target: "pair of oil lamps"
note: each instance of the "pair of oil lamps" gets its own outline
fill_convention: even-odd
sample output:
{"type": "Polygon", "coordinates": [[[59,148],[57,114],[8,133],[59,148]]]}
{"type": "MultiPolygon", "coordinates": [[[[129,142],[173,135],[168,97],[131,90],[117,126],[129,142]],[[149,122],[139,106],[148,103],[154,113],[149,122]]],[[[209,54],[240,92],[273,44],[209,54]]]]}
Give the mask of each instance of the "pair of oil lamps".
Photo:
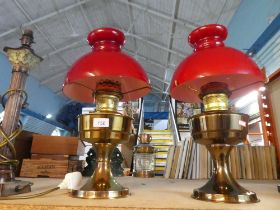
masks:
{"type": "MultiPolygon", "coordinates": [[[[195,189],[192,196],[196,199],[210,201],[219,201],[237,203],[248,203],[259,202],[256,194],[240,186],[233,178],[229,170],[228,163],[229,153],[233,146],[245,140],[248,130],[248,115],[231,112],[228,107],[228,101],[262,85],[264,81],[264,76],[256,64],[247,56],[238,50],[224,46],[223,42],[227,36],[227,30],[223,25],[212,24],[195,29],[189,36],[189,42],[195,51],[180,64],[174,74],[171,84],[171,96],[177,100],[189,102],[203,102],[205,108],[204,112],[191,118],[191,134],[196,142],[205,145],[210,152],[214,163],[214,173],[210,180],[199,189],[195,189]]],[[[143,69],[135,60],[121,52],[125,39],[124,35],[121,31],[110,28],[99,28],[88,34],[88,41],[93,50],[78,60],[71,68],[66,77],[63,89],[64,94],[75,100],[86,102],[95,102],[97,111],[79,116],[79,135],[82,140],[93,143],[97,151],[98,165],[92,177],[80,190],[75,190],[71,193],[74,197],[89,198],[116,198],[128,195],[128,189],[121,186],[114,178],[111,173],[109,158],[115,146],[120,143],[128,141],[133,119],[117,112],[118,101],[127,101],[136,99],[147,94],[151,89],[147,76],[143,69]]]]}
{"type": "MultiPolygon", "coordinates": [[[[248,132],[248,115],[231,112],[228,107],[228,101],[262,85],[264,81],[264,76],[258,67],[250,58],[239,51],[225,46],[223,42],[227,36],[227,29],[221,25],[214,24],[201,27],[193,31],[189,36],[189,43],[194,49],[194,53],[185,59],[178,67],[172,79],[170,89],[171,96],[177,100],[189,102],[203,102],[205,109],[203,113],[193,116],[190,120],[192,137],[198,143],[205,145],[209,151],[214,161],[214,174],[207,183],[199,189],[195,189],[192,196],[196,199],[216,202],[221,201],[235,203],[253,203],[259,201],[255,193],[247,190],[239,185],[233,178],[229,170],[228,163],[229,153],[233,145],[240,143],[245,139],[248,132]]],[[[132,118],[121,114],[117,110],[119,101],[127,101],[134,100],[147,94],[151,89],[147,75],[139,64],[132,58],[122,53],[121,49],[125,40],[124,34],[118,30],[110,28],[102,28],[92,31],[88,36],[88,41],[93,50],[79,59],[71,68],[66,77],[63,88],[63,92],[72,99],[84,102],[96,102],[96,111],[87,114],[83,114],[78,117],[79,123],[79,135],[80,139],[94,144],[97,154],[97,165],[91,178],[81,189],[72,191],[73,197],[88,198],[115,198],[128,196],[129,190],[118,183],[112,175],[110,165],[110,158],[113,150],[117,144],[128,141],[131,133],[132,118]]],[[[144,153],[154,153],[153,148],[144,142],[135,149],[139,156],[135,163],[141,163],[144,153]]],[[[153,171],[145,166],[140,173],[135,172],[135,176],[150,177],[154,176],[153,171]]],[[[29,45],[22,48],[26,49],[29,45]]]]}
{"type": "MultiPolygon", "coordinates": [[[[233,178],[229,170],[228,163],[229,153],[233,146],[245,140],[248,130],[248,115],[231,112],[229,108],[229,98],[235,98],[261,86],[264,81],[264,75],[255,63],[247,56],[241,52],[232,48],[224,46],[223,42],[227,36],[227,29],[221,25],[213,24],[200,27],[191,32],[189,36],[189,43],[194,49],[193,54],[187,57],[178,67],[173,76],[170,86],[170,95],[177,100],[188,102],[203,102],[205,111],[198,115],[193,116],[190,120],[192,136],[195,142],[205,145],[209,151],[214,162],[214,168],[213,175],[205,185],[193,191],[193,198],[207,201],[239,203],[253,203],[259,201],[255,193],[247,190],[239,185],[233,178]]],[[[76,61],[67,74],[63,88],[64,94],[75,100],[90,103],[96,102],[96,112],[79,115],[79,138],[83,140],[94,144],[97,154],[97,165],[91,178],[81,189],[72,191],[73,197],[88,198],[116,198],[128,196],[129,190],[118,183],[112,175],[110,165],[110,157],[117,144],[127,142],[131,134],[132,118],[117,112],[118,101],[129,101],[137,99],[149,93],[151,89],[146,73],[140,65],[132,58],[121,52],[121,48],[124,44],[125,38],[121,31],[111,28],[99,28],[88,34],[88,41],[93,50],[76,61]]],[[[10,60],[14,62],[13,69],[13,77],[22,79],[21,86],[12,87],[9,93],[21,93],[24,87],[26,75],[31,64],[39,62],[41,58],[35,55],[30,47],[33,40],[33,34],[29,32],[22,37],[22,47],[16,49],[6,48],[10,60]],[[14,53],[19,50],[23,53],[20,60],[14,53]]],[[[0,173],[1,197],[3,189],[9,194],[23,193],[30,190],[30,183],[20,183],[15,180],[8,163],[15,161],[5,156],[8,147],[14,151],[11,140],[15,137],[4,129],[6,133],[1,141],[1,145],[8,146],[1,150],[1,154],[0,173]]],[[[140,153],[154,152],[152,148],[146,145],[147,141],[135,148],[140,153]]],[[[13,115],[18,117],[21,104],[21,96],[17,95],[17,104],[17,109],[11,109],[13,115]]],[[[153,175],[149,168],[144,167],[144,172],[139,175],[149,177],[153,175]]],[[[18,119],[14,117],[13,127],[18,119]]],[[[143,158],[143,153],[139,159],[143,158]]]]}

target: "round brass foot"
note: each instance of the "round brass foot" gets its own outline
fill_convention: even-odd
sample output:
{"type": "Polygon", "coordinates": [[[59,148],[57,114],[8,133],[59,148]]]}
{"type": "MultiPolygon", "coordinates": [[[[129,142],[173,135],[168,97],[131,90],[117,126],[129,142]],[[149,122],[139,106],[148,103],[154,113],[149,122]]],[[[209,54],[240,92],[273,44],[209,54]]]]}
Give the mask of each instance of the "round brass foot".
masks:
{"type": "Polygon", "coordinates": [[[72,197],[75,197],[88,199],[92,198],[90,199],[111,199],[125,197],[129,194],[129,190],[126,188],[124,188],[120,190],[102,191],[94,191],[76,190],[72,190],[72,197]]]}
{"type": "Polygon", "coordinates": [[[72,190],[71,195],[72,193],[72,197],[82,198],[91,199],[110,199],[126,197],[129,193],[129,192],[128,188],[124,187],[121,185],[111,176],[109,180],[97,180],[93,179],[94,176],[88,180],[84,186],[83,186],[78,190],[72,190]]]}
{"type": "Polygon", "coordinates": [[[257,197],[256,193],[248,191],[241,194],[221,194],[205,192],[200,189],[195,189],[193,192],[192,196],[194,199],[206,201],[216,202],[235,203],[254,203],[259,202],[259,199],[257,197]]]}
{"type": "Polygon", "coordinates": [[[136,171],[138,172],[134,172],[133,175],[135,177],[147,178],[151,178],[155,176],[155,172],[153,171],[136,171]]]}

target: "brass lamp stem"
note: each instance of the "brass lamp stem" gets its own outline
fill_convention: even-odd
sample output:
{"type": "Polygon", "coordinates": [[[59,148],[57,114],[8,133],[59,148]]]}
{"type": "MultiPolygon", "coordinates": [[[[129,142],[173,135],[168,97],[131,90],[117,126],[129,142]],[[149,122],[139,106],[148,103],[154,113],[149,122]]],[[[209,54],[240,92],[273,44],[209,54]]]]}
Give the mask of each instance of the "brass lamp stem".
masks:
{"type": "Polygon", "coordinates": [[[232,187],[236,188],[235,190],[242,188],[233,178],[229,168],[229,154],[233,147],[229,145],[209,145],[207,146],[206,146],[213,160],[213,167],[214,167],[213,171],[213,175],[210,181],[212,182],[216,181],[216,188],[219,188],[220,193],[228,193],[229,189],[234,188],[232,187]]]}
{"type": "Polygon", "coordinates": [[[94,189],[97,191],[105,191],[109,189],[111,184],[113,184],[110,182],[114,180],[111,179],[112,176],[110,164],[111,155],[116,145],[115,145],[108,143],[94,143],[97,153],[97,165],[92,176],[92,182],[87,184],[89,185],[84,187],[84,190],[89,190],[94,189]]]}

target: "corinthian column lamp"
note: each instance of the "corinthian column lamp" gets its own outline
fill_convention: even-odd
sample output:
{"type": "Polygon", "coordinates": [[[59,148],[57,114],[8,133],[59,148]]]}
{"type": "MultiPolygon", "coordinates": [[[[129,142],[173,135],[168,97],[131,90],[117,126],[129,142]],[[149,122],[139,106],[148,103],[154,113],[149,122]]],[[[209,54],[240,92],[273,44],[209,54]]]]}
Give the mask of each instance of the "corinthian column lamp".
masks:
{"type": "Polygon", "coordinates": [[[12,77],[8,91],[2,96],[2,103],[5,112],[0,129],[0,196],[4,196],[17,194],[31,191],[31,183],[15,179],[14,170],[17,165],[16,154],[14,147],[14,140],[21,130],[21,125],[19,120],[20,112],[23,107],[26,103],[27,97],[27,93],[24,91],[25,85],[29,70],[33,68],[33,67],[44,59],[35,54],[31,46],[33,42],[33,32],[30,30],[24,30],[21,39],[21,46],[17,48],[5,47],[4,49],[12,66],[12,77]]]}

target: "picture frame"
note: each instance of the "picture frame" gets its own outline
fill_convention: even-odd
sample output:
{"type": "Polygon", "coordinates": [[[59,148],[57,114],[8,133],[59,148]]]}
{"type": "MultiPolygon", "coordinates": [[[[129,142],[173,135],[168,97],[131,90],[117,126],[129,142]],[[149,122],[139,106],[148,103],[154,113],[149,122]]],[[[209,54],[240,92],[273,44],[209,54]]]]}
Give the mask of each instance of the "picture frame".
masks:
{"type": "Polygon", "coordinates": [[[179,131],[190,131],[190,129],[189,118],[193,116],[193,115],[200,114],[201,112],[201,108],[200,104],[194,103],[189,103],[181,102],[176,100],[175,103],[175,118],[177,126],[179,131]]]}

